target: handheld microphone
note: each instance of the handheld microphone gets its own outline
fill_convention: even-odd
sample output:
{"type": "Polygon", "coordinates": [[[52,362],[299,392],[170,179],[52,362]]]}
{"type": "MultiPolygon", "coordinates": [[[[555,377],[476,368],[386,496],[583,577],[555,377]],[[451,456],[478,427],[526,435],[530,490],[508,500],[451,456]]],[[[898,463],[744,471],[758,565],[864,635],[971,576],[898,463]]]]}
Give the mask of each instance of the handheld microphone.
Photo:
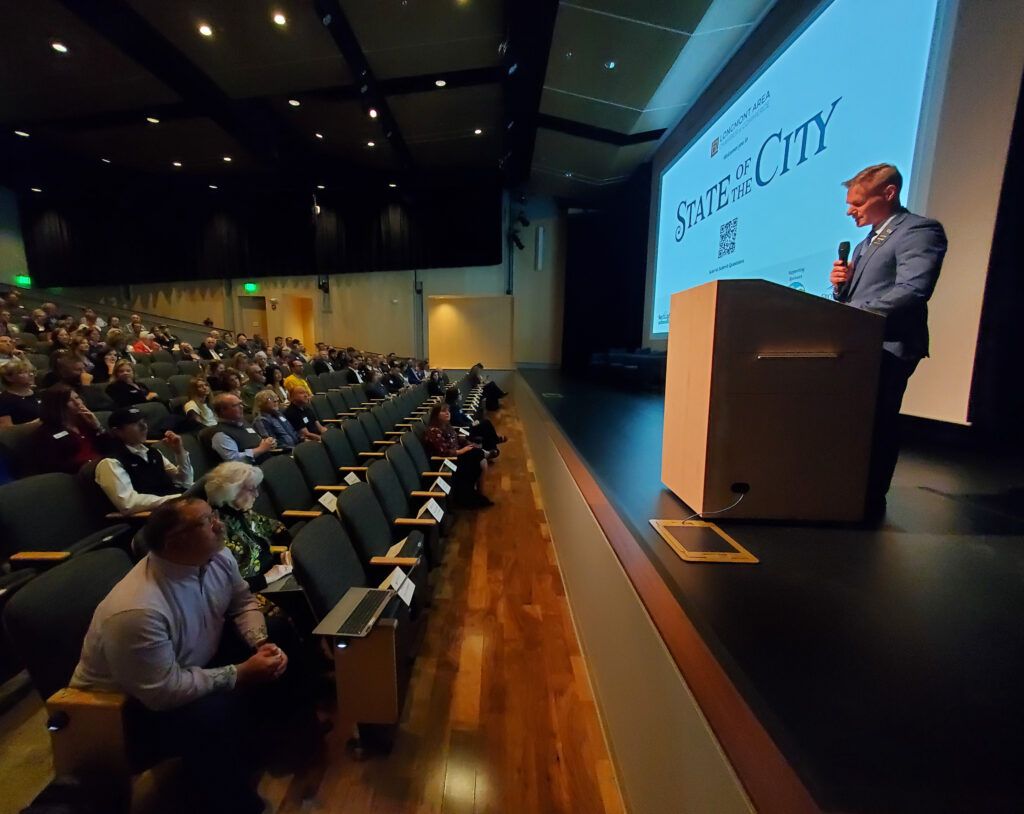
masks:
{"type": "Polygon", "coordinates": [[[845,264],[848,262],[851,248],[851,243],[848,241],[842,241],[838,247],[838,259],[845,264]]]}

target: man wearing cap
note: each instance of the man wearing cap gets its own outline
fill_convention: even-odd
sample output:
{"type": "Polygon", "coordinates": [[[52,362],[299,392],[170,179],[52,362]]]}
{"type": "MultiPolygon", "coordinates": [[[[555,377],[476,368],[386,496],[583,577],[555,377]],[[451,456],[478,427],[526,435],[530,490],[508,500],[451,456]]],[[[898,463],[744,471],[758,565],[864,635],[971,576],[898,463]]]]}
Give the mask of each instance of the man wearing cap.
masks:
{"type": "Polygon", "coordinates": [[[165,433],[164,441],[174,454],[175,464],[154,448],[145,445],[148,427],[141,411],[136,408],[123,408],[114,411],[108,420],[109,433],[104,452],[108,455],[96,465],[95,478],[96,482],[117,510],[123,514],[148,511],[178,496],[193,483],[193,471],[188,452],[184,450],[181,438],[172,432],[165,433]]]}

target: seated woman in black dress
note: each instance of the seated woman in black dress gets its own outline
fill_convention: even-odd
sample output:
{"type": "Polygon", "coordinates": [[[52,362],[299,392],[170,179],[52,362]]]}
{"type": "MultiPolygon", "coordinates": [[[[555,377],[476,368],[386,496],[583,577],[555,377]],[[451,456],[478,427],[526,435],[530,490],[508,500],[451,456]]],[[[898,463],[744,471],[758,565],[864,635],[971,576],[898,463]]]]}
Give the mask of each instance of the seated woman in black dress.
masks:
{"type": "Polygon", "coordinates": [[[468,508],[479,508],[493,505],[493,502],[484,495],[481,490],[482,475],[487,469],[487,454],[479,445],[460,438],[457,432],[450,422],[450,412],[447,403],[442,401],[432,407],[429,415],[428,428],[423,439],[424,446],[431,456],[454,457],[457,470],[452,477],[453,495],[459,504],[468,508]]]}
{"type": "Polygon", "coordinates": [[[506,442],[507,438],[497,433],[492,422],[488,418],[475,419],[461,408],[461,395],[457,387],[450,387],[445,394],[445,401],[449,408],[451,419],[451,424],[458,429],[464,429],[468,431],[470,440],[481,445],[484,450],[495,453],[492,457],[496,457],[498,444],[506,442]]]}
{"type": "Polygon", "coordinates": [[[116,363],[113,373],[113,380],[106,388],[107,394],[117,407],[126,407],[159,399],[159,395],[134,381],[134,371],[131,363],[126,360],[122,360],[116,363]]]}
{"type": "Polygon", "coordinates": [[[39,418],[40,400],[34,389],[34,372],[32,366],[23,359],[15,359],[0,367],[0,381],[4,389],[0,393],[0,427],[27,423],[39,418]]]}

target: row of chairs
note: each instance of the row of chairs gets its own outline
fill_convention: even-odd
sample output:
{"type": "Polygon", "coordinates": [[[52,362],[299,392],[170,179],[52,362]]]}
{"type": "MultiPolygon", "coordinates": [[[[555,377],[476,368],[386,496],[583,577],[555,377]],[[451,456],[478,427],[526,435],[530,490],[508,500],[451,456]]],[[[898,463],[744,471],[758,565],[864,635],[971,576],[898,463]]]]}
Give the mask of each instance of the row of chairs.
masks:
{"type": "MultiPolygon", "coordinates": [[[[442,561],[444,540],[451,521],[442,459],[431,459],[421,443],[422,417],[427,407],[424,388],[415,388],[397,399],[377,404],[327,431],[322,444],[302,443],[291,456],[276,456],[261,464],[265,482],[256,509],[292,524],[295,574],[315,619],[322,620],[351,587],[373,587],[395,567],[404,567],[417,589],[409,608],[394,599],[368,637],[333,650],[341,724],[395,726],[401,714],[405,691],[431,592],[429,572],[442,561]],[[317,498],[332,492],[338,497],[335,514],[325,509],[317,498]],[[441,521],[421,510],[424,502],[433,500],[442,512],[441,521]],[[382,438],[369,439],[367,428],[382,438]]],[[[133,564],[123,545],[125,525],[102,530],[108,547],[76,545],[63,564],[33,578],[14,592],[3,615],[6,628],[42,697],[49,699],[55,766],[60,773],[101,775],[109,785],[113,776],[125,777],[147,767],[135,764],[126,752],[122,715],[123,698],[88,698],[64,688],[73,670],[93,609],[133,564]],[[95,733],[97,701],[111,719],[95,733]],[[84,726],[89,726],[89,750],[82,750],[84,726]],[[67,602],[53,603],[56,595],[69,598],[67,602]]],[[[37,476],[50,484],[32,478],[0,488],[0,519],[5,539],[21,540],[40,518],[22,517],[20,526],[6,522],[14,504],[42,502],[30,493],[45,486],[61,488],[61,493],[78,493],[64,519],[78,529],[107,520],[85,469],[81,476],[37,476]]],[[[52,543],[75,536],[66,527],[45,535],[52,543]]],[[[201,479],[193,490],[203,495],[201,479]]]]}

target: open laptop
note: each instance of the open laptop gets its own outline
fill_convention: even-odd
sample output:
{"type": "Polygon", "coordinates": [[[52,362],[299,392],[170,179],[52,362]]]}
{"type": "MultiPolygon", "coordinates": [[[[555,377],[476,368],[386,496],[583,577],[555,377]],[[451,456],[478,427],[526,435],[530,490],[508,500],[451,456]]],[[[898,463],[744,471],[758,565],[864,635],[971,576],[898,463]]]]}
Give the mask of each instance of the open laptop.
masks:
{"type": "Polygon", "coordinates": [[[377,589],[361,587],[350,588],[313,631],[315,635],[357,637],[365,637],[371,630],[394,593],[391,589],[377,589]]]}

